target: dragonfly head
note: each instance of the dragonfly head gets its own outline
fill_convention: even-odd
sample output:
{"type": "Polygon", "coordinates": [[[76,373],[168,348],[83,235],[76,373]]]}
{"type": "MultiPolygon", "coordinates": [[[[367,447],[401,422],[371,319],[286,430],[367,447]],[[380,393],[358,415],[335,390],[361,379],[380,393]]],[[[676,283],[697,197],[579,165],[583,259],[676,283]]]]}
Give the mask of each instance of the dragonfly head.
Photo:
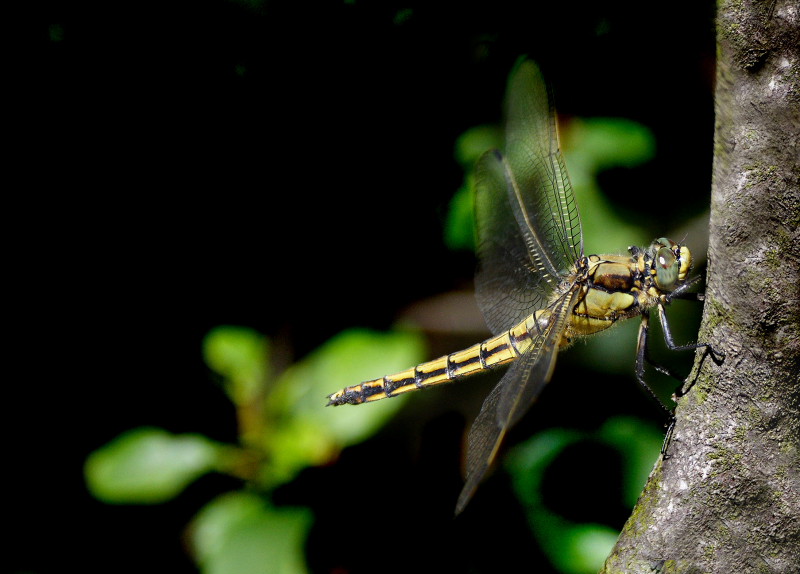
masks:
{"type": "Polygon", "coordinates": [[[670,292],[675,289],[679,282],[685,280],[692,263],[691,253],[687,247],[680,245],[669,239],[663,237],[653,241],[648,250],[652,262],[651,267],[651,272],[654,277],[656,285],[660,290],[670,292]]]}

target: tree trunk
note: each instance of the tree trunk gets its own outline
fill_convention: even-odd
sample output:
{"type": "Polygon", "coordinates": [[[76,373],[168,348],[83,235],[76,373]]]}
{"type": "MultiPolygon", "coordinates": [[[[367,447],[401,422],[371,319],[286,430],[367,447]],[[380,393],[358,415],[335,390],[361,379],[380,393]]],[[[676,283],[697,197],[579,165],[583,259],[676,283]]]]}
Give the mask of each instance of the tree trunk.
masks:
{"type": "Polygon", "coordinates": [[[686,394],[678,400],[677,419],[667,457],[659,461],[602,572],[689,572],[738,573],[759,572],[800,573],[800,329],[800,216],[800,56],[800,12],[796,0],[719,0],[717,19],[717,61],[715,149],[712,191],[707,295],[699,338],[726,356],[719,366],[708,356],[699,355],[686,394]]]}

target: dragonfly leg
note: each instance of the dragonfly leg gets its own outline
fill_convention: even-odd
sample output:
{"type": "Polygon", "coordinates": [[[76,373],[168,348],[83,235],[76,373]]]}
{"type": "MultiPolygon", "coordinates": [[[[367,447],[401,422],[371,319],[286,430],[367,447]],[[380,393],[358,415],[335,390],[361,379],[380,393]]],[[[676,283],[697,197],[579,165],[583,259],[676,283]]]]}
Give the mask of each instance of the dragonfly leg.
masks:
{"type": "Polygon", "coordinates": [[[676,419],[674,415],[672,415],[669,420],[667,424],[667,430],[664,438],[662,442],[661,453],[663,459],[671,458],[670,457],[667,452],[669,445],[670,445],[674,429],[676,423],[676,419]]]}
{"type": "Polygon", "coordinates": [[[645,380],[645,362],[651,364],[656,370],[674,378],[681,380],[668,369],[657,364],[649,358],[647,339],[649,328],[649,312],[644,312],[642,316],[637,343],[636,364],[635,372],[637,381],[649,393],[668,415],[667,430],[661,448],[661,453],[664,459],[669,458],[667,451],[670,444],[675,422],[674,410],[667,406],[657,395],[645,380]]]}
{"type": "MultiPolygon", "coordinates": [[[[716,364],[720,364],[724,358],[724,354],[714,349],[713,346],[707,343],[680,346],[675,344],[671,334],[664,307],[662,304],[658,304],[659,316],[664,333],[666,343],[671,350],[689,350],[699,348],[705,348],[716,364]]],[[[674,299],[705,301],[705,293],[688,292],[694,285],[700,281],[702,277],[698,275],[686,281],[673,291],[667,295],[667,303],[674,299]]]]}
{"type": "Polygon", "coordinates": [[[724,358],[724,354],[715,350],[711,344],[707,343],[700,343],[685,345],[676,345],[673,339],[666,314],[664,306],[659,303],[658,308],[660,322],[662,327],[666,343],[669,349],[675,351],[690,350],[700,348],[704,348],[711,355],[712,359],[716,364],[720,364],[724,358]]]}
{"type": "MultiPolygon", "coordinates": [[[[675,344],[669,325],[664,306],[659,303],[658,308],[659,317],[667,347],[671,350],[676,351],[691,350],[700,348],[704,348],[704,355],[709,354],[714,362],[719,365],[724,359],[724,354],[715,350],[711,344],[707,343],[700,343],[684,345],[679,345],[675,344]]],[[[687,392],[681,388],[676,389],[675,396],[680,398],[687,392]]]]}
{"type": "Polygon", "coordinates": [[[649,312],[643,312],[637,342],[635,374],[637,381],[662,408],[672,417],[672,410],[662,401],[645,380],[645,362],[650,364],[659,371],[670,376],[674,376],[666,368],[654,363],[649,356],[647,342],[649,327],[649,312]]]}
{"type": "Polygon", "coordinates": [[[659,319],[662,327],[665,340],[668,348],[673,351],[677,351],[690,350],[700,348],[709,348],[712,346],[707,343],[699,343],[684,345],[678,345],[674,342],[669,325],[664,306],[660,304],[658,306],[659,319]]]}
{"type": "Polygon", "coordinates": [[[675,289],[667,295],[667,301],[671,301],[673,299],[682,299],[703,301],[705,297],[703,293],[689,292],[702,278],[700,274],[687,280],[681,284],[675,289]]]}

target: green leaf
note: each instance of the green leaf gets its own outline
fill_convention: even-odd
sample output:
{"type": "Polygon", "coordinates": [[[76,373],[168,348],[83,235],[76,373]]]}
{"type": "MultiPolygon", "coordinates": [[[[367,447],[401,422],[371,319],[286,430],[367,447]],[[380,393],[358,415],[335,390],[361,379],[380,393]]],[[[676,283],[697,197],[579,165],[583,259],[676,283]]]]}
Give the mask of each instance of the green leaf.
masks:
{"type": "Polygon", "coordinates": [[[270,485],[290,480],[303,467],[326,463],[343,448],[369,437],[389,419],[402,405],[404,396],[357,406],[326,407],[328,395],[345,387],[411,367],[423,359],[424,347],[422,334],[410,331],[396,331],[385,333],[353,328],[332,338],[301,361],[287,369],[277,380],[273,392],[268,396],[267,412],[271,422],[264,438],[264,448],[268,452],[270,464],[264,479],[270,485]]]}
{"type": "Polygon", "coordinates": [[[593,524],[576,524],[565,529],[556,547],[552,548],[550,554],[551,558],[560,571],[566,574],[594,574],[600,570],[606,558],[610,553],[619,535],[617,531],[605,525],[593,524]]]}
{"type": "Polygon", "coordinates": [[[606,525],[572,522],[551,511],[541,496],[541,483],[547,467],[568,447],[576,442],[590,438],[601,441],[619,450],[624,466],[625,501],[632,508],[658,455],[660,441],[652,426],[636,419],[625,417],[610,418],[596,433],[590,434],[568,429],[554,428],[540,432],[514,448],[506,458],[505,463],[518,497],[524,505],[530,526],[542,549],[557,568],[567,574],[585,574],[598,571],[617,539],[618,532],[606,525]]]}
{"type": "Polygon", "coordinates": [[[515,447],[505,459],[505,465],[512,478],[515,492],[520,499],[527,507],[536,508],[544,504],[541,498],[540,488],[543,477],[548,465],[552,463],[564,449],[582,439],[585,435],[575,430],[559,428],[551,428],[540,432],[515,447]]]}
{"type": "Polygon", "coordinates": [[[472,170],[478,158],[486,151],[490,149],[498,149],[502,147],[503,143],[503,136],[502,129],[496,125],[481,125],[466,130],[457,140],[455,146],[455,155],[458,162],[468,171],[472,170]]]}
{"type": "Polygon", "coordinates": [[[289,507],[274,508],[255,494],[244,492],[236,492],[221,496],[204,507],[194,519],[190,531],[193,552],[203,574],[303,574],[307,572],[303,550],[306,536],[313,520],[309,509],[289,507]]]}
{"type": "Polygon", "coordinates": [[[229,397],[238,405],[246,404],[259,394],[269,375],[269,345],[266,337],[251,329],[234,326],[220,326],[211,330],[203,340],[203,353],[206,364],[223,377],[229,397]]]}
{"type": "Polygon", "coordinates": [[[623,118],[590,118],[571,122],[568,135],[573,141],[570,149],[585,156],[591,167],[591,171],[596,172],[613,167],[633,167],[651,160],[655,154],[655,139],[649,129],[639,123],[623,118]]]}
{"type": "Polygon", "coordinates": [[[467,183],[458,190],[451,200],[446,217],[444,240],[448,248],[454,250],[475,250],[474,203],[474,183],[472,174],[468,174],[467,183]]]}
{"type": "Polygon", "coordinates": [[[154,504],[163,502],[176,496],[190,483],[200,476],[215,469],[223,448],[203,436],[193,434],[173,435],[161,429],[142,428],[126,432],[91,454],[85,463],[84,472],[89,489],[95,497],[109,503],[125,503],[154,504]]]}
{"type": "Polygon", "coordinates": [[[328,341],[305,359],[287,370],[281,378],[280,385],[283,392],[283,409],[291,409],[295,415],[310,423],[314,422],[322,427],[327,440],[334,440],[341,445],[353,444],[370,435],[400,408],[405,395],[364,405],[321,408],[326,405],[328,395],[345,387],[411,367],[423,360],[425,347],[423,337],[420,333],[405,330],[401,331],[380,332],[363,329],[352,329],[343,332],[328,341]]]}
{"type": "Polygon", "coordinates": [[[643,489],[662,448],[663,434],[656,426],[634,418],[621,416],[611,418],[599,429],[598,438],[615,447],[621,453],[624,466],[623,481],[623,495],[626,503],[632,508],[635,504],[643,489]]]}
{"type": "Polygon", "coordinates": [[[475,246],[474,213],[474,167],[477,160],[486,150],[500,147],[502,143],[502,130],[497,126],[486,126],[471,127],[461,135],[456,142],[455,149],[455,155],[458,162],[463,166],[465,174],[464,182],[455,194],[450,203],[446,217],[444,239],[448,248],[455,250],[474,250],[475,246]]]}

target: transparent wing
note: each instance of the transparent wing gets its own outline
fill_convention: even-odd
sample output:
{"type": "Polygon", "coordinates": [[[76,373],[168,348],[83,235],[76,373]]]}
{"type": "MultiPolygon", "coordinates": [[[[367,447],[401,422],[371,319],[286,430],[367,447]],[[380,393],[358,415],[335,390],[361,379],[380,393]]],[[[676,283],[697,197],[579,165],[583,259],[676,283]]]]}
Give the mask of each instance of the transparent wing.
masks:
{"type": "Polygon", "coordinates": [[[495,334],[503,332],[513,325],[522,321],[534,311],[545,307],[558,282],[557,276],[538,270],[532,258],[524,234],[518,224],[515,212],[520,212],[520,207],[512,195],[507,193],[510,177],[505,160],[498,151],[489,151],[480,158],[476,167],[476,189],[475,204],[478,244],[477,248],[479,265],[476,275],[476,296],[488,327],[495,334]]]}
{"type": "Polygon", "coordinates": [[[506,100],[506,157],[515,181],[517,197],[537,244],[530,244],[536,258],[546,267],[562,273],[568,270],[582,253],[582,236],[578,209],[559,145],[555,111],[550,92],[539,69],[534,62],[527,60],[520,63],[510,80],[506,100]]]}
{"type": "Polygon", "coordinates": [[[505,434],[528,410],[552,375],[559,346],[572,310],[579,298],[580,286],[576,285],[552,305],[550,319],[547,325],[523,355],[515,361],[486,399],[468,434],[467,460],[465,484],[457,501],[456,514],[460,513],[470,500],[496,455],[505,434]]]}
{"type": "Polygon", "coordinates": [[[479,266],[476,281],[477,298],[489,328],[497,334],[522,320],[532,312],[543,307],[559,282],[583,253],[580,220],[573,192],[558,144],[555,115],[546,85],[537,66],[532,61],[523,61],[512,74],[507,90],[506,105],[506,155],[493,151],[488,152],[479,160],[476,170],[476,212],[479,266]]]}

